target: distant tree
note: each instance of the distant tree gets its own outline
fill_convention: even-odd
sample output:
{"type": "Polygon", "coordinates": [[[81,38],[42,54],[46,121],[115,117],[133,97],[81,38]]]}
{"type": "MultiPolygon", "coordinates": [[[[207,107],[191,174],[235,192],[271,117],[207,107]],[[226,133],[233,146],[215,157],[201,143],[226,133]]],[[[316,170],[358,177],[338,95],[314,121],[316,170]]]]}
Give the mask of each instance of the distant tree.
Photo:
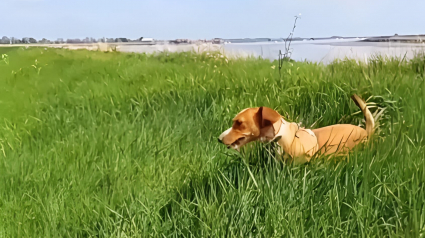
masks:
{"type": "Polygon", "coordinates": [[[38,41],[38,43],[45,44],[47,44],[52,43],[50,41],[45,38],[43,38],[43,39],[38,41]]]}
{"type": "Polygon", "coordinates": [[[7,37],[5,36],[4,35],[0,41],[0,44],[10,44],[11,42],[11,40],[7,37]]]}
{"type": "Polygon", "coordinates": [[[22,43],[28,44],[31,43],[37,43],[37,41],[33,38],[29,37],[25,37],[23,38],[22,39],[22,43]]]}

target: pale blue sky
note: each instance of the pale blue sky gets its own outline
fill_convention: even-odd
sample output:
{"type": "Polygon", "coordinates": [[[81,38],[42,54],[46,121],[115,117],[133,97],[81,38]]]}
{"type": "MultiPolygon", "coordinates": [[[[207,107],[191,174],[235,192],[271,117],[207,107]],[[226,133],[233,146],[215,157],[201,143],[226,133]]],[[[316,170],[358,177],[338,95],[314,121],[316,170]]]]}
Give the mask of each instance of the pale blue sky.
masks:
{"type": "Polygon", "coordinates": [[[0,0],[0,36],[28,37],[55,39],[59,37],[63,38],[106,37],[125,37],[134,39],[142,36],[163,39],[188,38],[193,39],[210,39],[215,37],[228,38],[261,37],[286,37],[292,27],[294,16],[301,13],[303,17],[299,20],[294,36],[305,37],[338,36],[363,36],[405,34],[425,34],[425,0],[274,0],[138,0],[74,0],[70,1],[56,0],[0,0]]]}

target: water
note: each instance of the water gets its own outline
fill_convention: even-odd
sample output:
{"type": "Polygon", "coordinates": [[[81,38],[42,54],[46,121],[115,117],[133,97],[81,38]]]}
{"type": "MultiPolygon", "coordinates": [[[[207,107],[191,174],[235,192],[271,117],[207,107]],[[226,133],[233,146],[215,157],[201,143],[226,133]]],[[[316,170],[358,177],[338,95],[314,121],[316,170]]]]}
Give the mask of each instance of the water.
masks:
{"type": "MultiPolygon", "coordinates": [[[[425,43],[411,43],[389,42],[364,42],[353,39],[348,40],[332,40],[310,41],[297,41],[291,43],[291,48],[292,54],[291,58],[297,61],[305,61],[328,63],[338,59],[346,59],[344,58],[354,59],[365,62],[371,57],[377,55],[388,57],[413,58],[415,54],[425,51],[425,43]]],[[[226,54],[234,56],[246,56],[250,55],[256,57],[262,57],[267,59],[274,60],[278,58],[279,49],[283,52],[285,48],[285,44],[281,42],[273,42],[269,43],[263,42],[265,43],[251,43],[225,44],[223,47],[226,54]]]]}
{"type": "MultiPolygon", "coordinates": [[[[326,64],[335,60],[348,58],[365,62],[372,56],[380,55],[386,57],[396,57],[410,59],[414,57],[416,53],[423,53],[425,50],[425,43],[378,42],[369,42],[361,41],[355,39],[339,39],[294,41],[291,43],[292,59],[299,61],[320,62],[326,64]]],[[[281,41],[270,41],[268,42],[240,43],[214,44],[175,44],[153,45],[146,45],[131,43],[127,43],[111,44],[117,46],[117,50],[124,52],[150,53],[159,52],[172,52],[193,51],[198,52],[215,51],[219,51],[229,57],[248,57],[246,56],[261,57],[267,59],[274,60],[278,59],[279,50],[285,51],[285,43],[281,41]]],[[[84,48],[94,50],[104,48],[108,48],[109,44],[103,44],[101,48],[99,44],[81,45],[75,44],[70,45],[65,45],[59,46],[73,49],[84,48]]]]}

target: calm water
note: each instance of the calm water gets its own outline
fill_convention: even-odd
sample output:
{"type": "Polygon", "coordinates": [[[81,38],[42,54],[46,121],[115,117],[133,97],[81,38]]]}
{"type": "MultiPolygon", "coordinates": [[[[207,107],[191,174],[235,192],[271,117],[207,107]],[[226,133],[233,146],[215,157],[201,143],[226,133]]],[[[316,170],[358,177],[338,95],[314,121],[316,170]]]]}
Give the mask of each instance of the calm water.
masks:
{"type": "MultiPolygon", "coordinates": [[[[347,58],[365,61],[372,56],[377,55],[392,57],[397,57],[411,59],[415,54],[425,52],[425,43],[408,43],[386,42],[364,42],[353,39],[335,40],[295,41],[291,43],[292,54],[291,58],[297,61],[305,61],[328,63],[338,59],[343,59],[347,58]]],[[[284,42],[275,42],[270,42],[245,43],[211,44],[207,44],[197,45],[193,44],[167,45],[144,45],[128,43],[118,44],[116,49],[123,52],[144,52],[148,53],[168,51],[169,52],[194,51],[198,52],[211,51],[219,51],[230,57],[244,57],[248,56],[261,57],[272,60],[277,59],[279,50],[284,50],[285,46],[284,42]]],[[[95,50],[99,47],[95,44],[92,45],[73,45],[63,46],[75,49],[78,48],[90,48],[95,50]]]]}
{"type": "MultiPolygon", "coordinates": [[[[336,59],[342,59],[347,58],[365,61],[372,56],[379,55],[391,57],[412,58],[417,53],[424,52],[425,48],[425,44],[421,43],[406,43],[384,42],[361,42],[354,40],[323,40],[321,41],[304,41],[292,42],[291,46],[292,52],[292,59],[299,61],[307,60],[307,61],[328,63],[336,59]]],[[[239,56],[254,55],[252,56],[258,57],[258,56],[272,60],[278,59],[279,50],[285,50],[285,43],[278,42],[272,43],[227,44],[223,46],[226,53],[230,55],[239,56]]]]}

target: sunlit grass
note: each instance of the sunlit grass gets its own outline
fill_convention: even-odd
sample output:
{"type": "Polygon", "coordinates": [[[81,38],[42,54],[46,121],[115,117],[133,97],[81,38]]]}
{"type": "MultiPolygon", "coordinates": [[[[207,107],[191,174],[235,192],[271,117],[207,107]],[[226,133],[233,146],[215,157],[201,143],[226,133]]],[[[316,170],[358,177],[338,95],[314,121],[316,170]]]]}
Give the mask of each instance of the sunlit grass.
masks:
{"type": "Polygon", "coordinates": [[[197,237],[257,236],[270,237],[345,237],[352,236],[373,237],[396,236],[418,237],[425,234],[425,173],[424,130],[425,60],[422,55],[410,61],[375,57],[365,64],[347,60],[325,66],[311,63],[285,63],[280,77],[275,63],[258,59],[228,59],[218,54],[166,53],[154,55],[95,52],[37,48],[19,49],[0,48],[0,54],[8,54],[9,64],[0,64],[0,237],[119,236],[150,237],[176,236],[197,237]],[[349,157],[329,161],[320,158],[306,165],[294,166],[276,161],[272,145],[258,146],[244,155],[225,149],[216,139],[221,132],[229,127],[235,114],[246,107],[265,106],[274,108],[290,121],[302,122],[302,126],[315,128],[338,123],[362,124],[362,116],[350,97],[353,92],[368,100],[379,121],[379,128],[371,146],[354,151],[349,157]]]}

